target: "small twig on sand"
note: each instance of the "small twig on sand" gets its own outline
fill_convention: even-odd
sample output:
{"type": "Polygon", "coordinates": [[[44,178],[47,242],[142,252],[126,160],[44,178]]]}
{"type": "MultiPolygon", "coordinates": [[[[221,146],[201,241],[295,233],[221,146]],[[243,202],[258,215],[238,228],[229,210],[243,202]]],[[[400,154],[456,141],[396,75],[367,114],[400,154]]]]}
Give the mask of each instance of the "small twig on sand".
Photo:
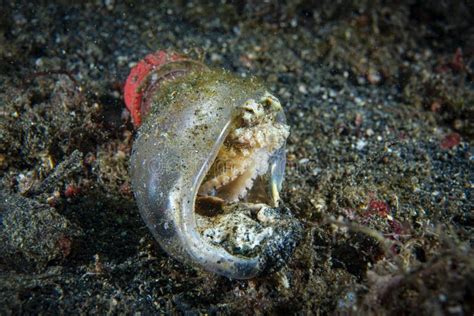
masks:
{"type": "Polygon", "coordinates": [[[82,162],[83,154],[79,150],[75,150],[72,154],[59,164],[58,165],[51,174],[46,177],[43,181],[30,189],[26,193],[26,195],[33,195],[38,194],[44,192],[48,192],[56,186],[57,182],[69,174],[78,171],[82,166],[82,162]]]}
{"type": "Polygon", "coordinates": [[[79,87],[79,83],[69,71],[59,69],[61,70],[51,70],[39,72],[36,72],[29,75],[23,80],[23,83],[28,83],[37,78],[38,77],[56,75],[65,75],[73,82],[76,87],[79,87]]]}

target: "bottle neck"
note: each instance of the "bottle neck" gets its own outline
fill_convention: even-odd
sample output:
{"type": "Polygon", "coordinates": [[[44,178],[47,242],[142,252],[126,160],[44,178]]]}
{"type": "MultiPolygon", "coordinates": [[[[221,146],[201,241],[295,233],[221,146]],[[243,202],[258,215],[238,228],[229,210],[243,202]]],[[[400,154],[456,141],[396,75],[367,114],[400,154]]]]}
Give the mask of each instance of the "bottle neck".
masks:
{"type": "Polygon", "coordinates": [[[193,60],[181,60],[168,63],[155,71],[151,72],[145,82],[143,87],[141,87],[142,91],[142,98],[140,106],[140,116],[142,121],[147,116],[151,109],[153,103],[152,101],[154,96],[159,90],[165,82],[173,81],[175,79],[184,77],[194,71],[205,71],[209,69],[208,67],[201,63],[193,60]]]}
{"type": "Polygon", "coordinates": [[[190,59],[185,56],[176,53],[163,50],[159,50],[146,56],[141,60],[131,70],[124,87],[124,100],[127,108],[130,112],[133,122],[136,127],[140,126],[142,120],[149,112],[151,108],[151,101],[152,97],[164,82],[184,76],[194,70],[198,69],[202,71],[208,69],[205,65],[197,61],[190,59]]]}

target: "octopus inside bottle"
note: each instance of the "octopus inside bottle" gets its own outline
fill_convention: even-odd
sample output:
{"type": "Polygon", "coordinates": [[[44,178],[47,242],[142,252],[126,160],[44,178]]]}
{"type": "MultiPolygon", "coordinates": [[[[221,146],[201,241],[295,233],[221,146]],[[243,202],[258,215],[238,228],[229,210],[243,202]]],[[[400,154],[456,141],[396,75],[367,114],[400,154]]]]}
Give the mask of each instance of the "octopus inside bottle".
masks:
{"type": "Polygon", "coordinates": [[[210,242],[222,246],[232,253],[248,256],[259,251],[260,246],[273,235],[273,228],[271,222],[277,220],[278,214],[274,209],[278,206],[280,190],[284,175],[285,163],[285,143],[289,133],[289,127],[285,121],[280,102],[267,92],[260,100],[248,100],[239,108],[239,112],[216,158],[205,177],[199,189],[196,201],[196,211],[198,228],[203,236],[210,242]]]}

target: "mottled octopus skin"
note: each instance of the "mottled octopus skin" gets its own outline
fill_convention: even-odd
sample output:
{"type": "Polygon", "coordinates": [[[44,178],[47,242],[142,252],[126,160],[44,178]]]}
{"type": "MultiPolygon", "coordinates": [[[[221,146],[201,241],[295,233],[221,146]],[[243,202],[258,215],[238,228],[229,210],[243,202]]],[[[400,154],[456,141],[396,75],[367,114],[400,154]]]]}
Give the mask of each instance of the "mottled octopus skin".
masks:
{"type": "MultiPolygon", "coordinates": [[[[272,271],[272,266],[282,266],[295,246],[294,235],[298,225],[293,222],[283,222],[275,229],[288,230],[281,233],[281,238],[273,243],[269,241],[260,255],[251,258],[231,254],[223,248],[212,244],[205,240],[198,231],[194,209],[197,192],[227,135],[240,106],[248,99],[261,99],[266,91],[261,85],[252,79],[242,79],[221,70],[209,70],[204,72],[196,71],[183,78],[178,78],[163,85],[152,101],[153,105],[139,130],[133,145],[131,164],[131,175],[133,188],[140,212],[149,229],[160,244],[169,254],[181,261],[200,265],[206,270],[232,278],[247,279],[272,271]]],[[[279,189],[283,176],[284,160],[284,150],[279,150],[271,161],[273,177],[279,189]]],[[[281,111],[279,119],[284,120],[284,115],[281,111]]]]}

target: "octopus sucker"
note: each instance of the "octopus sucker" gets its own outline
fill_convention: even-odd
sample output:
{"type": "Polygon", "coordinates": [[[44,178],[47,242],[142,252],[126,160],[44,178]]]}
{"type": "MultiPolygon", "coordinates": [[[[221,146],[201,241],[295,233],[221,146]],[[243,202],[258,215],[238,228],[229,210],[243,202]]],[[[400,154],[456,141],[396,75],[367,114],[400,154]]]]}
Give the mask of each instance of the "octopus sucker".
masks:
{"type": "Polygon", "coordinates": [[[241,78],[223,70],[210,69],[189,62],[183,63],[181,57],[174,55],[170,58],[160,52],[158,57],[148,59],[167,63],[165,68],[159,63],[145,69],[155,75],[150,82],[159,83],[159,89],[134,82],[132,87],[140,86],[140,93],[147,93],[146,98],[138,97],[132,92],[127,97],[134,102],[129,108],[143,110],[135,100],[145,102],[143,115],[133,116],[143,120],[133,146],[131,165],[132,185],[140,212],[149,229],[160,244],[170,255],[183,262],[200,266],[206,270],[232,278],[246,279],[278,270],[287,261],[294,249],[301,233],[301,225],[288,209],[280,205],[279,191],[284,177],[285,157],[285,145],[289,132],[282,106],[276,97],[270,94],[258,80],[241,78]]]}

